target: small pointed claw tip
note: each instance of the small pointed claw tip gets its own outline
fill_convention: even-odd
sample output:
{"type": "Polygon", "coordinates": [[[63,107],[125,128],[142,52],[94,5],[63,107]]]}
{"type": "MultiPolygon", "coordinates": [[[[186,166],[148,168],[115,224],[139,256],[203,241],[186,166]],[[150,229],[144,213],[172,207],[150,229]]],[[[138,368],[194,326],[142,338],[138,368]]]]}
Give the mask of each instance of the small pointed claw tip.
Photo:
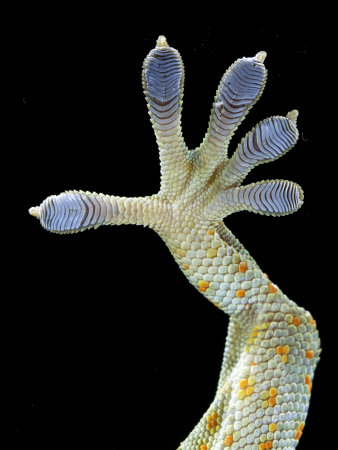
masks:
{"type": "Polygon", "coordinates": [[[290,119],[290,120],[296,124],[297,118],[299,114],[298,110],[293,110],[289,112],[286,116],[286,118],[290,119]]]}
{"type": "Polygon", "coordinates": [[[156,45],[158,47],[169,47],[166,39],[165,36],[161,35],[160,35],[157,40],[156,45]]]}
{"type": "Polygon", "coordinates": [[[29,214],[37,218],[39,218],[40,214],[40,207],[31,207],[29,210],[29,214]]]}
{"type": "Polygon", "coordinates": [[[264,62],[267,56],[267,53],[265,51],[261,51],[257,53],[255,57],[258,60],[262,63],[264,62]]]}

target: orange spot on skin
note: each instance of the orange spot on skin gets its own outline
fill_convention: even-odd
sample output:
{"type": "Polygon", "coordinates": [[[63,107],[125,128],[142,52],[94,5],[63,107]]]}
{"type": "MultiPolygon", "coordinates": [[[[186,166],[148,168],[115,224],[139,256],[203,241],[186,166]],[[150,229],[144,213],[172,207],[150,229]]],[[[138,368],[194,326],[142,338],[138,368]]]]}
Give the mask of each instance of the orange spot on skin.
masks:
{"type": "Polygon", "coordinates": [[[263,276],[268,279],[269,279],[269,276],[265,273],[263,273],[263,276]]]}
{"type": "Polygon", "coordinates": [[[256,366],[257,365],[254,361],[252,364],[252,366],[256,366]]]}
{"type": "Polygon", "coordinates": [[[309,375],[306,375],[305,378],[305,384],[310,385],[311,383],[311,379],[309,375]]]}
{"type": "Polygon", "coordinates": [[[202,287],[199,287],[199,291],[204,292],[206,291],[206,288],[202,287]]]}
{"type": "Polygon", "coordinates": [[[279,346],[276,348],[276,352],[279,354],[283,354],[283,346],[279,346]]]}
{"type": "Polygon", "coordinates": [[[215,412],[213,412],[211,416],[213,419],[217,419],[218,418],[218,414],[215,412]]]}
{"type": "Polygon", "coordinates": [[[227,446],[231,446],[233,442],[233,437],[232,435],[228,435],[227,437],[226,435],[225,441],[225,445],[227,446]]]}
{"type": "Polygon", "coordinates": [[[298,430],[295,437],[296,440],[299,440],[302,434],[302,431],[300,430],[298,430]]]}
{"type": "Polygon", "coordinates": [[[200,446],[200,450],[207,450],[206,444],[205,446],[204,444],[200,446]]]}
{"type": "Polygon", "coordinates": [[[276,401],[275,397],[270,397],[272,398],[269,398],[268,402],[271,407],[275,406],[276,402],[276,401]]]}
{"type": "Polygon", "coordinates": [[[313,350],[310,350],[306,351],[306,357],[310,359],[312,359],[314,356],[314,352],[313,350]]]}
{"type": "Polygon", "coordinates": [[[209,282],[208,282],[204,280],[199,280],[198,282],[198,286],[200,287],[207,288],[209,286],[209,282]]]}
{"type": "Polygon", "coordinates": [[[236,296],[239,297],[244,297],[245,295],[245,290],[241,289],[240,289],[236,291],[236,296]]]}
{"type": "Polygon", "coordinates": [[[248,269],[247,262],[245,261],[241,261],[239,264],[239,272],[244,272],[248,269]]]}
{"type": "Polygon", "coordinates": [[[316,321],[313,319],[311,319],[310,322],[312,325],[316,326],[316,321]]]}
{"type": "Polygon", "coordinates": [[[189,269],[189,265],[187,264],[183,264],[182,266],[184,267],[182,268],[189,269]]]}
{"type": "Polygon", "coordinates": [[[268,441],[264,444],[266,444],[266,447],[264,448],[269,449],[273,448],[273,442],[272,441],[268,441]]]}
{"type": "Polygon", "coordinates": [[[268,288],[269,286],[269,290],[272,294],[273,293],[277,292],[277,289],[276,285],[272,284],[274,283],[269,283],[268,288]]]}
{"type": "Polygon", "coordinates": [[[265,450],[266,448],[266,444],[264,443],[260,443],[259,446],[259,450],[265,450]]]}
{"type": "Polygon", "coordinates": [[[296,326],[300,325],[300,323],[301,323],[299,318],[298,317],[294,317],[293,320],[293,324],[296,326]]]}
{"type": "Polygon", "coordinates": [[[240,379],[239,386],[242,390],[243,389],[247,387],[248,385],[248,380],[246,379],[242,379],[241,381],[240,379]]]}
{"type": "Polygon", "coordinates": [[[210,235],[214,235],[215,231],[214,229],[211,229],[207,231],[207,234],[210,235]]]}

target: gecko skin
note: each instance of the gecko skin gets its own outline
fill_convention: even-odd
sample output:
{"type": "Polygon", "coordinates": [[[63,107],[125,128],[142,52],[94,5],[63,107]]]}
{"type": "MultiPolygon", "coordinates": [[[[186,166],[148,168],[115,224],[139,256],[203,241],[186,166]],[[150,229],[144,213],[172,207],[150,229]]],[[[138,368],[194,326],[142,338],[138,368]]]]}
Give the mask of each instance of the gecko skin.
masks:
{"type": "Polygon", "coordinates": [[[159,36],[155,47],[145,59],[143,67],[143,87],[159,150],[161,169],[161,186],[158,194],[136,198],[119,197],[80,191],[68,191],[56,196],[50,196],[38,207],[31,208],[29,212],[40,219],[41,225],[47,230],[58,233],[72,233],[100,225],[137,224],[152,227],[165,242],[180,268],[191,284],[219,309],[230,316],[223,360],[216,395],[210,406],[188,437],[180,444],[179,449],[247,449],[254,450],[295,448],[302,434],[308,410],[314,372],[319,359],[320,343],[315,321],[309,312],[292,301],[263,273],[255,261],[225,225],[221,219],[235,212],[245,210],[267,215],[278,216],[294,212],[302,205],[303,195],[301,188],[291,181],[273,180],[241,185],[247,174],[256,165],[277,159],[294,146],[298,137],[296,122],[298,112],[293,110],[284,117],[275,116],[262,121],[244,137],[231,158],[227,154],[227,147],[234,132],[263,91],[267,75],[264,63],[266,52],[260,52],[254,57],[238,59],[224,75],[217,90],[211,113],[208,130],[201,145],[196,150],[189,150],[185,145],[181,130],[181,116],[184,74],[183,62],[177,50],[168,46],[165,36],[159,36]]]}

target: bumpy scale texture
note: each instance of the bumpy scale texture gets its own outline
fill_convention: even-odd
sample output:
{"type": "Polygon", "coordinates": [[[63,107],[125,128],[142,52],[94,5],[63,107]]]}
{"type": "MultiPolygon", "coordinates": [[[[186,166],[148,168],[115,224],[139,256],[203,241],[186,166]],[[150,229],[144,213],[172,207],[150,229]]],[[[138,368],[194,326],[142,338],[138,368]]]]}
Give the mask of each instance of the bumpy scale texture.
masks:
{"type": "Polygon", "coordinates": [[[132,224],[147,225],[156,231],[167,245],[178,265],[192,285],[218,308],[230,316],[222,366],[215,398],[199,422],[179,448],[200,450],[215,449],[291,449],[296,447],[302,434],[308,409],[314,373],[320,355],[320,343],[315,321],[310,313],[290,300],[261,270],[253,259],[221,220],[228,215],[243,210],[276,216],[292,213],[302,205],[303,195],[301,188],[291,181],[273,180],[241,185],[247,174],[256,165],[277,159],[293,147],[298,137],[296,122],[298,112],[293,110],[284,117],[275,116],[262,121],[242,139],[232,157],[227,157],[227,147],[234,132],[263,91],[267,75],[264,63],[266,52],[260,52],[254,57],[238,59],[224,75],[218,87],[211,112],[208,130],[200,147],[192,151],[186,147],[181,130],[181,116],[184,74],[184,68],[179,52],[168,46],[165,36],[160,36],[144,62],[142,76],[147,105],[159,149],[161,168],[161,187],[158,193],[149,197],[128,198],[78,191],[67,191],[59,195],[49,197],[38,207],[31,208],[30,213],[39,218],[42,226],[51,232],[70,233],[101,225],[132,224]]]}

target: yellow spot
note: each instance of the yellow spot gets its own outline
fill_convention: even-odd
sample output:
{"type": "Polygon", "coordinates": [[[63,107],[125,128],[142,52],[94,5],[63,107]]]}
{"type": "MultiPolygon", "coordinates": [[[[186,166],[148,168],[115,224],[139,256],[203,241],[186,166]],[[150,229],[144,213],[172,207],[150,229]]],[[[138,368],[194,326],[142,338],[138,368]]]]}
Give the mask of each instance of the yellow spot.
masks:
{"type": "Polygon", "coordinates": [[[240,400],[244,399],[245,395],[246,395],[245,390],[242,389],[238,391],[237,395],[240,400]]]}
{"type": "Polygon", "coordinates": [[[261,326],[262,329],[265,330],[263,329],[268,329],[270,324],[268,323],[263,323],[261,326]]]}
{"type": "Polygon", "coordinates": [[[211,423],[207,423],[206,428],[209,430],[211,430],[212,426],[211,423]]]}
{"type": "Polygon", "coordinates": [[[277,427],[277,424],[275,423],[271,423],[269,426],[269,431],[272,432],[276,431],[277,427]]]}
{"type": "Polygon", "coordinates": [[[211,415],[207,416],[206,420],[208,421],[206,422],[211,422],[211,416],[209,416],[211,415]]]}
{"type": "Polygon", "coordinates": [[[298,317],[294,317],[293,320],[293,324],[296,326],[300,325],[300,323],[301,323],[299,318],[298,317]]]}
{"type": "Polygon", "coordinates": [[[278,392],[276,388],[272,387],[271,389],[270,387],[269,394],[272,398],[273,397],[276,396],[278,392]]]}
{"type": "Polygon", "coordinates": [[[305,426],[305,422],[304,421],[302,422],[301,423],[299,427],[299,428],[302,432],[305,426]]]}
{"type": "Polygon", "coordinates": [[[267,408],[269,405],[267,400],[264,400],[262,403],[262,407],[265,408],[267,408]]]}
{"type": "Polygon", "coordinates": [[[276,350],[277,354],[283,354],[283,346],[277,346],[276,350]]]}
{"type": "Polygon", "coordinates": [[[313,319],[311,319],[310,322],[312,325],[316,326],[316,321],[313,319]]]}
{"type": "Polygon", "coordinates": [[[252,334],[251,332],[249,336],[252,337],[257,337],[258,336],[258,332],[257,331],[253,331],[252,334]]]}
{"type": "Polygon", "coordinates": [[[242,390],[243,389],[247,387],[248,385],[248,379],[242,379],[241,381],[240,379],[239,386],[242,390]]]}
{"type": "Polygon", "coordinates": [[[275,284],[271,283],[269,283],[268,288],[269,286],[269,290],[271,293],[275,293],[277,290],[277,286],[275,284]]]}
{"type": "Polygon", "coordinates": [[[245,290],[241,289],[240,289],[236,291],[236,296],[239,297],[244,297],[245,295],[245,290]]]}
{"type": "Polygon", "coordinates": [[[260,443],[258,448],[260,449],[258,450],[265,450],[266,448],[266,444],[264,443],[260,443]]]}
{"type": "Polygon", "coordinates": [[[198,282],[198,286],[201,288],[208,288],[209,284],[210,283],[204,280],[199,280],[198,282]]]}
{"type": "Polygon", "coordinates": [[[275,406],[276,402],[276,401],[275,397],[270,397],[272,398],[269,398],[268,402],[270,407],[271,407],[275,406]]]}
{"type": "Polygon", "coordinates": [[[182,249],[178,248],[176,251],[176,252],[179,256],[184,257],[186,255],[186,251],[182,249]]]}
{"type": "Polygon", "coordinates": [[[217,249],[215,248],[209,248],[207,251],[207,256],[208,258],[212,258],[216,256],[217,256],[217,249]]]}
{"type": "Polygon", "coordinates": [[[233,437],[232,435],[228,435],[227,437],[226,435],[225,441],[225,445],[227,446],[231,446],[233,442],[233,437]]]}
{"type": "Polygon", "coordinates": [[[189,265],[188,264],[184,264],[182,265],[184,269],[189,269],[189,265]]]}
{"type": "Polygon", "coordinates": [[[218,418],[218,414],[215,412],[213,412],[211,416],[213,420],[214,419],[217,419],[218,418]]]}
{"type": "Polygon", "coordinates": [[[264,400],[265,400],[269,397],[269,393],[266,389],[265,391],[262,391],[260,395],[260,398],[264,400]]]}
{"type": "Polygon", "coordinates": [[[255,376],[251,376],[248,378],[248,382],[249,386],[250,386],[254,385],[256,381],[256,377],[255,376]]]}
{"type": "Polygon", "coordinates": [[[212,435],[214,435],[216,432],[215,428],[211,428],[210,433],[212,435]]]}
{"type": "Polygon", "coordinates": [[[282,355],[282,359],[281,357],[283,363],[285,363],[286,364],[288,360],[287,355],[283,354],[285,355],[282,355]]]}
{"type": "Polygon", "coordinates": [[[287,355],[290,351],[290,349],[289,345],[284,345],[283,348],[283,353],[287,355]]]}
{"type": "Polygon", "coordinates": [[[239,264],[239,272],[244,272],[248,269],[247,262],[245,261],[241,261],[239,264]]]}
{"type": "Polygon", "coordinates": [[[207,234],[210,235],[214,235],[215,231],[214,229],[211,229],[207,231],[207,234]]]}
{"type": "Polygon", "coordinates": [[[291,314],[287,314],[285,317],[285,319],[286,319],[288,323],[292,323],[293,321],[293,316],[291,314]]]}
{"type": "Polygon", "coordinates": [[[252,394],[254,390],[255,389],[251,386],[249,386],[246,390],[246,395],[248,396],[252,395],[252,394]]]}
{"type": "Polygon", "coordinates": [[[314,356],[314,352],[313,350],[310,350],[306,351],[306,357],[310,359],[312,359],[314,356]]]}

